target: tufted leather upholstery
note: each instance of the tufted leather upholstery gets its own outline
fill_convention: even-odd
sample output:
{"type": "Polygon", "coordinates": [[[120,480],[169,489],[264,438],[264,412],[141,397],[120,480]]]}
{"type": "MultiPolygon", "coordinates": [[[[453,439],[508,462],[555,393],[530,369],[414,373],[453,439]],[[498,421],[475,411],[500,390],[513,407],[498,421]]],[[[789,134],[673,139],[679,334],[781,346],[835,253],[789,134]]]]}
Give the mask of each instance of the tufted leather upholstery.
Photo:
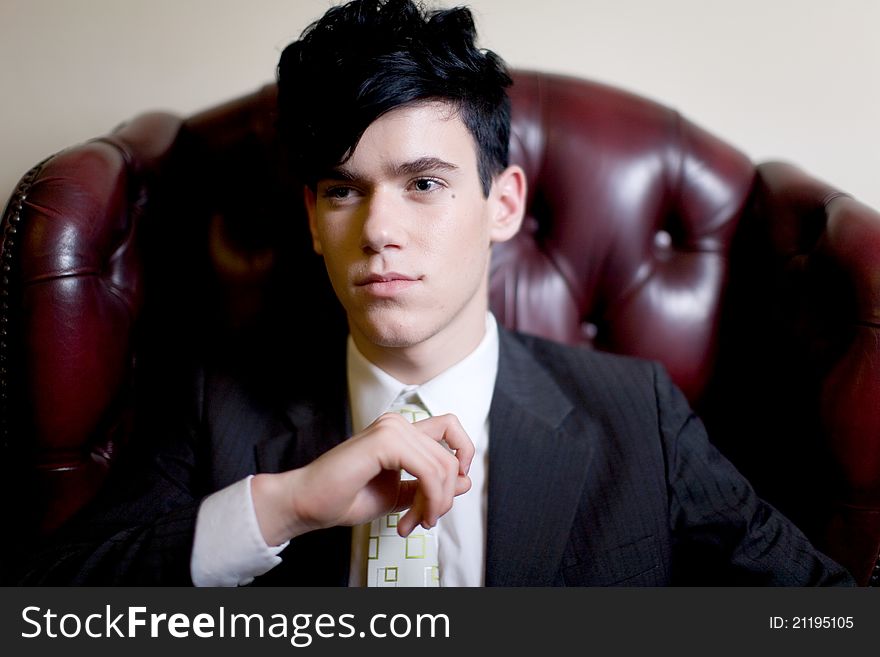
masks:
{"type": "MultiPolygon", "coordinates": [[[[663,106],[619,90],[576,79],[521,71],[515,74],[512,159],[524,167],[530,182],[527,219],[520,235],[494,252],[490,286],[491,307],[504,325],[570,343],[661,360],[704,418],[713,439],[767,497],[800,524],[819,546],[852,570],[861,583],[878,583],[880,536],[880,215],[792,166],[778,163],[753,164],[744,155],[663,106]]],[[[181,393],[188,365],[215,349],[253,365],[272,361],[279,345],[313,344],[346,330],[318,258],[312,254],[297,183],[289,177],[274,135],[274,84],[186,120],[167,114],[142,115],[103,138],[63,151],[28,172],[10,202],[3,219],[0,359],[4,480],[24,503],[13,520],[26,536],[50,532],[94,494],[123,447],[138,435],[140,398],[181,393]]]]}

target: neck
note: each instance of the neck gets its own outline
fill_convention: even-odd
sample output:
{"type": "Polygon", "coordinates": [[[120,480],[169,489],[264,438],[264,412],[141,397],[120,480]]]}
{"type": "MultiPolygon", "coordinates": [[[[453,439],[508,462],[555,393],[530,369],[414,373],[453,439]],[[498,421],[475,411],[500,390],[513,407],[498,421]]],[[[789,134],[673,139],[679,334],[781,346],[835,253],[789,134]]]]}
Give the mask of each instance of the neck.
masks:
{"type": "Polygon", "coordinates": [[[357,348],[366,359],[402,383],[409,385],[420,385],[434,378],[471,354],[479,345],[486,333],[486,320],[487,304],[482,302],[481,307],[460,316],[428,338],[414,345],[399,347],[389,347],[377,345],[371,342],[352,327],[351,334],[357,348]]]}

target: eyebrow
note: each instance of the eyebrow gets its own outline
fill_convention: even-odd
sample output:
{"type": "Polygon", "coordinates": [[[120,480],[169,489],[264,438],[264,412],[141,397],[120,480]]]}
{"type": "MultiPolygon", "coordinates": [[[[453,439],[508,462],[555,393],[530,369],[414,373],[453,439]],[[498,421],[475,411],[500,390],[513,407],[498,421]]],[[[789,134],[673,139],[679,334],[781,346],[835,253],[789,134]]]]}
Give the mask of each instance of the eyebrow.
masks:
{"type": "Polygon", "coordinates": [[[393,167],[392,172],[397,175],[412,175],[429,171],[441,171],[445,172],[458,170],[458,166],[435,157],[423,157],[409,162],[405,162],[393,167]]]}
{"type": "MultiPolygon", "coordinates": [[[[414,175],[429,172],[449,172],[458,170],[459,166],[436,157],[426,156],[414,160],[393,165],[389,167],[389,171],[392,176],[414,175]]],[[[355,181],[364,178],[356,172],[343,165],[331,169],[327,177],[350,181],[355,181]]]]}

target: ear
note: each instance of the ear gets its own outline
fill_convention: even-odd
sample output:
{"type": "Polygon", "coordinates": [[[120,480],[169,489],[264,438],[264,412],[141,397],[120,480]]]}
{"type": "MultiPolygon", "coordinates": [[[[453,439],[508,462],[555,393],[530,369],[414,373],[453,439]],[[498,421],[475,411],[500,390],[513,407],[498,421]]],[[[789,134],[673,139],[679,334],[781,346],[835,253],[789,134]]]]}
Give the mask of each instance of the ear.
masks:
{"type": "Polygon", "coordinates": [[[316,205],[316,198],[315,191],[310,188],[306,185],[304,188],[304,201],[308,218],[309,226],[312,237],[314,251],[319,255],[323,255],[323,252],[317,228],[316,205]]]}
{"type": "Polygon", "coordinates": [[[525,173],[520,166],[512,165],[495,177],[490,194],[490,238],[493,243],[506,241],[512,238],[519,230],[524,216],[527,186],[525,173]]]}

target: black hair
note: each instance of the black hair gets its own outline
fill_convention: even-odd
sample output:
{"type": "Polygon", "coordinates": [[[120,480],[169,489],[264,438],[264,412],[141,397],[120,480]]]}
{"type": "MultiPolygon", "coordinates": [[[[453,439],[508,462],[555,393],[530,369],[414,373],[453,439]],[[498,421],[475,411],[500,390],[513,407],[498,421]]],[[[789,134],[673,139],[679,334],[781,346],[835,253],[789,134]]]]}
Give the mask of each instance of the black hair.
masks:
{"type": "Polygon", "coordinates": [[[318,180],[348,158],[371,123],[390,110],[419,101],[440,100],[450,103],[474,138],[477,148],[478,170],[484,194],[488,195],[493,178],[509,164],[510,102],[505,89],[512,83],[503,61],[492,52],[475,47],[476,30],[471,12],[465,7],[429,11],[410,0],[355,0],[331,9],[282,52],[277,72],[279,91],[279,130],[289,149],[295,171],[305,183],[314,188],[318,180]]]}

